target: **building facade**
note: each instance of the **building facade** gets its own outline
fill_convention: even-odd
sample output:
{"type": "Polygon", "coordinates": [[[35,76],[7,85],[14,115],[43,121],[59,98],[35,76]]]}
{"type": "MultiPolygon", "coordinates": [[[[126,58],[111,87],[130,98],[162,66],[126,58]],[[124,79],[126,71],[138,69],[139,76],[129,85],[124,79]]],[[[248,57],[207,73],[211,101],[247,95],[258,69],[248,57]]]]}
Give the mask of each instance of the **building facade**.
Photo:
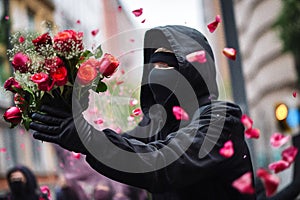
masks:
{"type": "MultiPolygon", "coordinates": [[[[22,164],[27,166],[32,169],[37,176],[40,184],[53,184],[56,180],[56,158],[51,144],[43,144],[39,141],[33,140],[31,133],[26,131],[22,128],[9,129],[9,124],[4,121],[1,116],[0,125],[0,146],[1,150],[0,155],[0,190],[7,189],[6,178],[5,176],[8,168],[12,167],[18,164],[22,164]]],[[[44,32],[53,28],[54,18],[53,19],[54,9],[54,5],[52,1],[44,0],[46,1],[30,0],[0,0],[1,9],[5,7],[9,8],[6,18],[6,20],[10,22],[10,32],[13,33],[19,31],[31,32],[29,31],[44,32]]],[[[1,79],[0,114],[2,116],[7,107],[13,105],[13,96],[8,92],[4,92],[3,85],[4,80],[1,79]]],[[[7,67],[10,68],[10,66],[6,56],[6,48],[7,44],[2,43],[1,46],[1,68],[7,67]]],[[[6,70],[6,73],[12,73],[12,70],[6,70]]],[[[7,78],[7,74],[0,74],[7,78]]],[[[1,14],[5,15],[3,10],[1,14]]]]}

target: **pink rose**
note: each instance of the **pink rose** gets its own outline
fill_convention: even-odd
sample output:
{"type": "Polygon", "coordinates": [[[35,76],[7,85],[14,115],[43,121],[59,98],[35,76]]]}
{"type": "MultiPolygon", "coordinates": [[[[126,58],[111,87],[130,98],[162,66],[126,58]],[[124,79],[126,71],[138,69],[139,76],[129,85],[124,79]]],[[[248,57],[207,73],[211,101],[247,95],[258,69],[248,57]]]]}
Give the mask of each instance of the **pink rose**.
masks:
{"type": "Polygon", "coordinates": [[[20,52],[16,54],[15,54],[13,58],[12,64],[15,70],[17,70],[21,72],[21,73],[25,73],[28,72],[28,64],[30,60],[29,57],[21,52],[20,52]]]}
{"type": "Polygon", "coordinates": [[[15,107],[11,107],[6,110],[3,116],[3,117],[5,120],[5,121],[9,122],[13,125],[16,125],[20,123],[22,119],[22,115],[21,110],[17,107],[13,106],[15,107]]]}
{"type": "Polygon", "coordinates": [[[4,84],[4,88],[9,91],[14,92],[14,93],[17,92],[16,89],[21,89],[21,87],[17,81],[12,77],[11,77],[7,79],[4,84]]]}
{"type": "Polygon", "coordinates": [[[119,62],[113,55],[106,53],[100,61],[98,68],[99,72],[104,76],[106,77],[110,77],[116,70],[119,65],[119,62]]]}
{"type": "Polygon", "coordinates": [[[41,73],[36,73],[31,76],[31,81],[32,81],[38,85],[38,89],[44,91],[50,91],[52,89],[53,85],[54,84],[50,84],[50,80],[48,74],[47,74],[43,72],[39,72],[41,73]]]}
{"type": "Polygon", "coordinates": [[[77,76],[79,83],[83,85],[87,85],[91,83],[97,76],[98,74],[96,68],[94,64],[95,64],[93,60],[90,59],[80,65],[79,70],[78,68],[77,76]]]}

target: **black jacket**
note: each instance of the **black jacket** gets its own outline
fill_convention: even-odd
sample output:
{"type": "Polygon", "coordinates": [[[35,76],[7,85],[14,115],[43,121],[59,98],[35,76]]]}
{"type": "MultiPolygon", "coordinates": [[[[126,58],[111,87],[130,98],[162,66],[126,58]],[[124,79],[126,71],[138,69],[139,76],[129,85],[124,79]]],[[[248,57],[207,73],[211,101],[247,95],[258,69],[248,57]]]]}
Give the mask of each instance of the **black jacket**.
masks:
{"type": "Polygon", "coordinates": [[[100,173],[117,181],[145,189],[152,193],[153,200],[187,200],[200,199],[209,200],[220,199],[224,200],[245,199],[255,199],[255,195],[243,195],[232,187],[232,182],[247,172],[252,170],[252,164],[248,148],[244,138],[244,128],[240,120],[242,114],[240,108],[233,103],[217,101],[218,93],[216,81],[216,72],[212,50],[203,35],[194,29],[182,26],[163,26],[146,31],[144,45],[144,67],[141,91],[141,105],[144,116],[142,122],[134,129],[120,135],[109,129],[99,131],[89,126],[85,126],[82,118],[74,119],[78,132],[86,132],[88,128],[90,133],[85,139],[85,144],[89,151],[86,158],[87,162],[100,173]],[[158,47],[165,47],[174,51],[179,64],[178,70],[186,79],[192,87],[194,94],[182,92],[183,98],[175,101],[174,105],[180,102],[180,106],[184,108],[190,116],[190,121],[181,121],[175,120],[171,112],[167,110],[166,115],[158,108],[152,105],[156,104],[147,81],[150,70],[154,67],[148,64],[151,55],[158,47]],[[205,49],[207,62],[202,64],[186,62],[186,54],[205,49]],[[227,140],[232,140],[235,152],[231,158],[225,158],[218,153],[227,140]]]}

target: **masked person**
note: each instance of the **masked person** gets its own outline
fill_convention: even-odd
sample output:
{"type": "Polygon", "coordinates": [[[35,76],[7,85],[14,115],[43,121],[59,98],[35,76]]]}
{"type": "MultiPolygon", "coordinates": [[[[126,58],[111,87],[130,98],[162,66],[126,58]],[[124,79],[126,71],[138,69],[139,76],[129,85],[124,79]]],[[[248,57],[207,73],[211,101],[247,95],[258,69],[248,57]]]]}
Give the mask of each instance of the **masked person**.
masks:
{"type": "Polygon", "coordinates": [[[7,174],[7,181],[9,186],[10,192],[3,197],[0,197],[1,200],[48,200],[47,194],[42,193],[37,184],[37,182],[35,176],[30,169],[24,166],[17,166],[10,169],[7,174]]]}
{"type": "MultiPolygon", "coordinates": [[[[68,150],[82,153],[86,155],[86,159],[90,166],[100,173],[114,180],[137,187],[145,189],[151,193],[153,200],[169,199],[205,199],[209,200],[218,199],[226,200],[241,199],[255,199],[255,194],[242,194],[232,186],[233,182],[247,172],[252,172],[252,164],[248,148],[244,138],[244,127],[240,120],[242,113],[240,107],[230,102],[218,101],[218,89],[216,81],[216,71],[212,49],[203,34],[192,28],[176,25],[169,25],[153,28],[145,32],[144,41],[144,63],[140,97],[141,108],[143,113],[143,118],[138,125],[132,130],[122,134],[118,134],[111,129],[97,130],[86,121],[81,113],[80,101],[73,97],[72,106],[72,111],[57,97],[41,107],[41,113],[33,113],[30,127],[33,131],[33,137],[40,140],[58,144],[68,150]],[[188,62],[185,56],[197,51],[206,51],[206,62],[188,62]],[[233,156],[229,158],[223,156],[218,152],[228,140],[232,140],[235,152],[233,156]],[[183,108],[190,118],[183,117],[175,118],[173,108],[183,108]]],[[[184,114],[180,110],[179,114],[184,114]]]]}

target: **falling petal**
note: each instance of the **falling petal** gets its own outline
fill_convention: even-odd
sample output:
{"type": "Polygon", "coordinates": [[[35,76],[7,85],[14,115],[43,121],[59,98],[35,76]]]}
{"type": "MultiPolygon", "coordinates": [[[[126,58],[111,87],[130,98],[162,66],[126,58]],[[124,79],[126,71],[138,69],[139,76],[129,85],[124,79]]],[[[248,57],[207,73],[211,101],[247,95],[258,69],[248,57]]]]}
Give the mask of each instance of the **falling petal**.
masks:
{"type": "Polygon", "coordinates": [[[206,58],[206,54],[204,50],[199,50],[201,51],[198,51],[191,53],[186,56],[186,58],[188,62],[194,62],[205,63],[207,61],[206,58]]]}
{"type": "Polygon", "coordinates": [[[296,98],[297,94],[297,92],[293,92],[293,97],[296,98]]]}
{"type": "Polygon", "coordinates": [[[121,128],[116,128],[115,132],[116,130],[116,134],[117,132],[118,134],[122,133],[122,132],[121,128]]]}
{"type": "Polygon", "coordinates": [[[220,150],[219,152],[220,154],[221,155],[227,158],[229,158],[233,156],[234,152],[233,144],[231,140],[229,140],[229,142],[228,140],[220,150]]]}
{"type": "Polygon", "coordinates": [[[215,19],[216,20],[207,25],[208,28],[211,33],[213,33],[216,29],[218,25],[221,21],[221,19],[220,15],[217,15],[215,19]]]}
{"type": "Polygon", "coordinates": [[[135,42],[135,40],[134,39],[130,39],[130,42],[135,42]]]}
{"type": "Polygon", "coordinates": [[[133,10],[132,13],[137,17],[141,16],[143,12],[143,8],[141,8],[139,9],[133,10]]]}
{"type": "Polygon", "coordinates": [[[260,135],[260,130],[255,128],[251,128],[249,129],[248,129],[245,131],[245,135],[247,138],[251,138],[258,139],[260,135]]]}
{"type": "Polygon", "coordinates": [[[298,148],[297,148],[293,146],[290,147],[282,151],[281,155],[283,160],[289,163],[289,164],[293,163],[295,159],[298,152],[298,148]]]}
{"type": "Polygon", "coordinates": [[[121,12],[122,10],[122,6],[119,5],[118,7],[118,11],[121,12]]]}
{"type": "Polygon", "coordinates": [[[246,173],[239,178],[235,180],[232,184],[233,187],[237,189],[240,193],[247,194],[254,194],[255,191],[252,185],[252,172],[248,172],[246,173]]]}
{"type": "Polygon", "coordinates": [[[290,166],[290,163],[286,161],[282,160],[280,160],[269,164],[268,169],[269,167],[269,169],[274,171],[274,173],[278,173],[286,169],[290,166]]]}
{"type": "Polygon", "coordinates": [[[24,150],[25,149],[25,145],[26,144],[22,143],[20,144],[20,148],[24,150]]]}
{"type": "Polygon", "coordinates": [[[145,19],[141,21],[141,23],[145,23],[146,19],[145,19]]]}
{"type": "Polygon", "coordinates": [[[80,159],[81,155],[80,153],[72,152],[72,154],[73,158],[80,159]]]}
{"type": "Polygon", "coordinates": [[[92,36],[96,36],[98,34],[99,30],[100,29],[96,29],[91,31],[92,36]]]}
{"type": "Polygon", "coordinates": [[[244,125],[246,129],[248,129],[252,128],[253,122],[253,121],[248,115],[244,114],[243,114],[241,118],[241,121],[244,125]]]}
{"type": "Polygon", "coordinates": [[[96,120],[95,119],[94,123],[100,125],[101,123],[102,125],[104,121],[100,118],[96,120]]]}
{"type": "Polygon", "coordinates": [[[256,173],[259,178],[261,178],[262,181],[264,185],[264,187],[266,191],[266,196],[268,197],[273,195],[277,190],[280,180],[276,175],[272,174],[271,174],[266,170],[261,168],[259,169],[258,169],[256,173]]]}
{"type": "Polygon", "coordinates": [[[232,60],[235,60],[236,58],[236,50],[233,48],[224,48],[223,51],[222,51],[225,56],[232,60]]]}
{"type": "Polygon", "coordinates": [[[80,24],[82,22],[78,19],[76,22],[76,24],[80,24]]]}
{"type": "Polygon", "coordinates": [[[11,18],[9,16],[5,16],[5,20],[9,20],[11,18]]]}
{"type": "Polygon", "coordinates": [[[275,133],[271,136],[270,140],[270,144],[274,147],[277,148],[282,146],[287,143],[290,139],[291,137],[290,135],[284,136],[283,134],[279,133],[275,133]]]}
{"type": "Polygon", "coordinates": [[[142,114],[142,110],[139,108],[135,109],[132,111],[133,116],[138,116],[142,114]]]}
{"type": "Polygon", "coordinates": [[[3,148],[0,148],[0,152],[5,153],[7,152],[7,150],[4,146],[3,148]]]}
{"type": "Polygon", "coordinates": [[[173,114],[177,120],[183,120],[188,121],[189,119],[189,117],[185,110],[179,106],[174,106],[172,110],[173,110],[173,114]]]}

